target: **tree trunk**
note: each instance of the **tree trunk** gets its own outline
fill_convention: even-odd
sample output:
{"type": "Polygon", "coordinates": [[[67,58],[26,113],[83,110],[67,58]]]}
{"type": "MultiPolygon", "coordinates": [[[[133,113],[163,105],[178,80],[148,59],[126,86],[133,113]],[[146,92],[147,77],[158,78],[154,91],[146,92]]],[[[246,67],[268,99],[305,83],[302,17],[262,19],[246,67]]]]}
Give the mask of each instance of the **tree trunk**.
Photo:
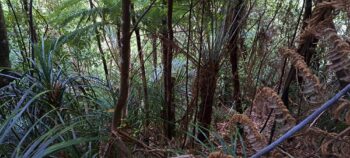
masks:
{"type": "MultiPolygon", "coordinates": [[[[95,29],[95,36],[97,44],[99,51],[101,54],[101,58],[102,62],[105,75],[105,77],[107,84],[108,88],[110,86],[109,79],[108,69],[107,65],[107,61],[105,57],[105,54],[102,48],[101,38],[100,33],[97,27],[95,29]]],[[[90,8],[91,9],[95,8],[94,7],[92,0],[89,0],[90,8]]],[[[96,17],[89,17],[92,18],[93,22],[93,24],[96,24],[96,17]]]]}
{"type": "Polygon", "coordinates": [[[10,51],[9,47],[9,43],[7,35],[7,31],[6,27],[5,20],[2,8],[1,1],[0,3],[0,65],[1,69],[6,68],[10,68],[10,64],[9,55],[10,51]]]}
{"type": "Polygon", "coordinates": [[[209,138],[209,130],[211,122],[212,112],[212,107],[214,103],[214,98],[217,80],[217,75],[219,70],[219,66],[220,60],[214,58],[208,54],[205,53],[204,43],[205,35],[205,22],[206,16],[211,16],[212,13],[206,14],[210,9],[210,4],[204,2],[206,1],[201,1],[201,20],[200,37],[199,41],[200,45],[200,52],[199,50],[200,59],[203,58],[203,66],[199,61],[198,72],[198,86],[200,102],[199,103],[199,109],[196,115],[196,119],[198,120],[198,125],[199,125],[197,133],[197,139],[203,142],[209,138]],[[210,56],[204,56],[205,54],[210,56]]]}
{"type": "Polygon", "coordinates": [[[163,62],[164,86],[165,106],[163,107],[163,111],[165,130],[165,134],[168,139],[170,139],[174,136],[175,124],[175,108],[173,104],[172,85],[173,85],[172,80],[172,47],[173,36],[172,25],[172,16],[173,2],[172,0],[168,0],[168,5],[167,3],[168,8],[167,15],[167,20],[163,20],[163,33],[162,31],[163,37],[162,41],[163,53],[163,62]]]}
{"type": "MultiPolygon", "coordinates": [[[[149,122],[149,110],[148,97],[147,82],[145,69],[144,58],[143,52],[141,44],[140,31],[138,27],[136,26],[135,25],[136,21],[134,9],[133,5],[131,6],[133,14],[132,18],[132,22],[133,22],[135,28],[134,28],[136,36],[137,47],[138,51],[138,55],[140,63],[141,71],[141,76],[143,88],[144,101],[145,119],[145,128],[148,128],[149,122]]],[[[149,136],[145,136],[147,137],[149,136]]],[[[149,138],[145,138],[147,139],[149,138]]]]}
{"type": "Polygon", "coordinates": [[[10,0],[8,0],[7,3],[8,7],[10,8],[15,20],[16,26],[12,26],[14,27],[14,33],[16,37],[19,37],[17,41],[18,41],[18,44],[21,48],[21,53],[23,61],[24,61],[22,65],[24,70],[27,63],[29,66],[29,62],[27,58],[28,56],[28,52],[25,44],[23,35],[22,30],[20,26],[18,18],[13,6],[10,0]]]}
{"type": "Polygon", "coordinates": [[[169,72],[167,77],[166,78],[168,85],[167,89],[168,91],[168,98],[167,96],[168,103],[167,101],[168,109],[168,115],[170,123],[169,125],[168,132],[168,138],[172,138],[174,136],[175,132],[175,107],[173,101],[173,88],[175,83],[175,79],[172,76],[172,66],[173,50],[172,45],[173,39],[172,20],[173,4],[173,0],[168,0],[168,14],[167,21],[168,37],[169,43],[168,48],[168,52],[167,56],[168,56],[167,68],[166,68],[168,72],[169,72]]]}
{"type": "MultiPolygon", "coordinates": [[[[0,4],[0,69],[6,69],[0,72],[3,73],[9,69],[11,66],[9,58],[10,49],[9,48],[9,43],[7,35],[7,31],[6,27],[5,20],[2,8],[1,1],[0,4]]],[[[0,87],[2,87],[8,84],[8,80],[4,77],[0,75],[0,87]]]]}
{"type": "MultiPolygon", "coordinates": [[[[30,36],[31,54],[31,58],[35,63],[35,55],[34,46],[38,41],[37,33],[35,28],[33,16],[32,9],[33,11],[33,0],[29,0],[29,4],[28,5],[28,0],[23,0],[24,9],[27,14],[29,29],[30,36]]],[[[33,70],[35,66],[33,62],[32,65],[33,70]]],[[[31,75],[33,75],[33,73],[31,70],[31,75]]]]}
{"type": "Polygon", "coordinates": [[[112,131],[114,131],[120,126],[121,122],[121,118],[123,109],[125,109],[126,105],[127,105],[129,80],[129,76],[130,54],[130,7],[131,3],[130,0],[122,0],[122,22],[121,31],[122,35],[121,40],[121,52],[120,84],[120,90],[119,99],[115,108],[112,123],[112,131]]]}
{"type": "MultiPolygon", "coordinates": [[[[188,21],[188,34],[187,43],[186,54],[187,52],[186,59],[186,67],[185,65],[186,73],[185,91],[186,105],[186,112],[185,112],[183,124],[181,124],[180,128],[183,127],[181,130],[185,131],[186,133],[188,130],[188,124],[190,120],[189,115],[191,112],[192,114],[192,107],[190,106],[189,97],[188,85],[189,79],[189,62],[190,46],[191,36],[192,30],[191,32],[192,26],[192,20],[191,22],[192,14],[192,0],[190,0],[189,12],[188,21]]],[[[183,146],[183,148],[187,140],[187,134],[185,134],[183,146]]],[[[194,94],[193,96],[195,96],[194,94]]]]}
{"type": "Polygon", "coordinates": [[[199,112],[197,118],[198,116],[199,130],[200,130],[197,136],[198,139],[202,142],[206,140],[206,137],[209,137],[209,130],[211,122],[212,111],[212,107],[214,102],[214,96],[216,87],[218,70],[219,66],[218,62],[215,60],[211,60],[209,59],[201,68],[201,70],[199,80],[199,85],[200,97],[201,101],[199,105],[199,112]]]}
{"type": "Polygon", "coordinates": [[[240,87],[239,74],[239,50],[238,46],[239,42],[238,40],[239,38],[240,30],[243,14],[244,6],[244,2],[243,0],[239,0],[236,5],[233,12],[234,12],[232,16],[230,18],[230,22],[231,20],[233,24],[231,29],[230,27],[230,31],[232,35],[232,38],[230,39],[228,48],[230,56],[231,69],[233,77],[233,100],[235,101],[236,107],[236,111],[239,113],[243,113],[243,108],[242,108],[240,87]]]}

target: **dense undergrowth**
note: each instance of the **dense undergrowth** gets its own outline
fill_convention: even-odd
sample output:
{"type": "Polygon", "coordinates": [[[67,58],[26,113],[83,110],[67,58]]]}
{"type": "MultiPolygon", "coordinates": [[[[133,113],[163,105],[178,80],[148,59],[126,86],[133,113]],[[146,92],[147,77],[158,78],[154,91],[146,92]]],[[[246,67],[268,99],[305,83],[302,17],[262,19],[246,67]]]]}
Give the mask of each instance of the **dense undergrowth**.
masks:
{"type": "MultiPolygon", "coordinates": [[[[312,1],[299,2],[291,0],[287,2],[261,1],[248,2],[244,1],[227,2],[213,1],[206,3],[199,1],[179,1],[174,3],[173,18],[174,40],[164,36],[162,21],[159,16],[166,16],[166,3],[155,1],[133,1],[133,25],[131,31],[142,35],[132,35],[130,65],[127,105],[122,112],[122,122],[117,131],[111,131],[114,109],[118,102],[121,90],[119,85],[122,75],[119,70],[123,62],[120,62],[121,36],[121,3],[107,0],[85,2],[78,0],[66,0],[57,4],[52,1],[34,5],[38,10],[33,17],[37,19],[37,30],[42,38],[34,43],[29,35],[20,32],[24,27],[27,19],[20,10],[21,3],[2,0],[2,4],[6,4],[5,15],[8,25],[12,67],[1,67],[0,82],[7,83],[0,87],[0,157],[183,157],[249,157],[278,138],[301,121],[350,82],[350,48],[348,23],[350,14],[349,3],[345,0],[321,1],[307,7],[312,1]],[[165,45],[170,45],[174,58],[170,61],[171,85],[174,120],[165,120],[172,109],[166,110],[167,101],[165,80],[164,57],[161,63],[158,57],[163,56],[165,45]],[[32,44],[24,43],[23,40],[31,40],[32,44]],[[169,131],[169,127],[174,127],[174,131],[169,131]],[[45,12],[51,8],[53,13],[45,12]],[[144,48],[138,47],[142,43],[144,48]]],[[[266,157],[345,157],[349,155],[350,126],[349,96],[345,95],[331,109],[323,113],[307,127],[278,146],[266,157]]]]}

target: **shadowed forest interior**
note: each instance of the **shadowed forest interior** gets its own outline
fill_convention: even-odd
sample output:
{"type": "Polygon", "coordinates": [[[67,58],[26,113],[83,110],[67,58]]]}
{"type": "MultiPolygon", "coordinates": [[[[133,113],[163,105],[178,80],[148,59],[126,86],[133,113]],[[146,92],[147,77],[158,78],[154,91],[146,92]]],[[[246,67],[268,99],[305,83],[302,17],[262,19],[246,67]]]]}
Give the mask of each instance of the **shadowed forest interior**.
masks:
{"type": "Polygon", "coordinates": [[[0,0],[0,157],[112,157],[124,158],[135,157],[159,157],[192,158],[199,157],[220,158],[243,157],[329,157],[348,157],[350,153],[350,95],[335,95],[350,83],[350,0],[137,0],[0,0]],[[338,96],[328,109],[321,111],[304,126],[267,152],[261,153],[265,148],[296,126],[334,96],[338,96]]]}

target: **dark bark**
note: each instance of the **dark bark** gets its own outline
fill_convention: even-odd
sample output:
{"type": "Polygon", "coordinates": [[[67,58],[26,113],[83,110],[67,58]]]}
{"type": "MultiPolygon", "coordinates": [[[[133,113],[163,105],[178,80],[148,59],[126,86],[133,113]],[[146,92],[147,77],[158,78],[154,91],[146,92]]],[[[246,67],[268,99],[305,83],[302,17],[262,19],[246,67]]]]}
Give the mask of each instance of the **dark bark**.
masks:
{"type": "Polygon", "coordinates": [[[197,136],[197,138],[201,141],[205,141],[207,136],[208,138],[209,136],[209,130],[211,122],[212,113],[212,109],[214,101],[214,96],[217,83],[217,76],[219,69],[219,65],[217,61],[215,60],[209,60],[202,66],[200,74],[199,83],[200,98],[201,100],[199,105],[199,109],[198,116],[199,130],[200,130],[197,136]]]}
{"type": "Polygon", "coordinates": [[[168,75],[166,76],[167,84],[167,95],[168,115],[169,122],[168,127],[168,138],[172,138],[174,136],[175,132],[175,107],[173,101],[173,89],[175,81],[175,80],[172,76],[172,66],[173,50],[172,46],[173,38],[172,20],[173,8],[173,0],[168,0],[168,9],[167,20],[168,40],[168,51],[167,55],[168,60],[166,68],[168,75]]]}
{"type": "MultiPolygon", "coordinates": [[[[220,61],[216,59],[211,56],[207,57],[203,57],[203,65],[199,64],[198,71],[198,86],[200,102],[199,103],[199,109],[196,114],[196,118],[198,121],[198,125],[199,125],[197,137],[202,142],[206,141],[209,136],[209,130],[211,122],[212,112],[212,107],[214,102],[214,98],[216,86],[218,70],[219,70],[219,65],[220,61]]],[[[206,14],[210,9],[209,4],[204,1],[201,1],[202,8],[201,13],[201,28],[200,33],[201,31],[200,38],[200,59],[204,52],[204,38],[205,22],[206,16],[210,16],[210,14],[206,14]]]]}
{"type": "Polygon", "coordinates": [[[163,37],[162,39],[163,55],[163,66],[164,86],[164,90],[165,104],[163,108],[163,116],[165,128],[165,134],[168,139],[170,139],[174,136],[175,124],[175,108],[173,104],[173,100],[172,87],[172,69],[172,43],[173,39],[172,22],[172,16],[173,2],[172,0],[168,0],[167,3],[167,18],[163,20],[163,29],[162,33],[163,37]]]}
{"type": "Polygon", "coordinates": [[[126,108],[128,96],[129,88],[129,76],[130,54],[130,20],[131,22],[130,15],[130,7],[131,3],[130,0],[122,0],[122,20],[121,31],[122,35],[121,40],[121,52],[120,84],[119,99],[115,108],[112,123],[112,131],[114,131],[119,127],[121,123],[122,111],[126,108]]]}
{"type": "Polygon", "coordinates": [[[233,24],[231,30],[230,30],[232,34],[232,38],[230,39],[228,48],[230,56],[231,69],[233,77],[233,100],[235,101],[236,107],[236,111],[239,113],[243,113],[243,111],[241,99],[240,85],[239,76],[239,46],[238,48],[239,42],[239,36],[240,32],[241,22],[243,15],[244,2],[243,0],[239,0],[236,6],[235,6],[233,15],[230,20],[233,24]]]}
{"type": "MultiPolygon", "coordinates": [[[[32,61],[35,61],[35,55],[34,46],[38,41],[37,33],[35,28],[33,16],[32,9],[33,11],[33,0],[29,0],[29,2],[28,4],[28,0],[23,0],[24,10],[26,11],[28,20],[29,30],[31,45],[31,57],[32,61]]],[[[33,62],[32,66],[33,70],[35,66],[33,62]]],[[[32,74],[33,74],[32,70],[31,73],[32,74]]]]}
{"type": "Polygon", "coordinates": [[[7,36],[7,32],[5,20],[2,8],[1,1],[0,4],[0,65],[1,69],[4,68],[10,68],[11,64],[10,66],[9,53],[10,53],[8,37],[7,36]]]}
{"type": "Polygon", "coordinates": [[[162,54],[163,72],[164,90],[164,104],[162,108],[162,115],[164,130],[164,134],[167,138],[168,136],[168,127],[169,121],[167,113],[168,101],[167,103],[168,91],[167,93],[168,86],[166,77],[168,74],[166,67],[168,61],[167,56],[168,50],[166,38],[167,38],[166,19],[163,19],[162,22],[162,29],[161,34],[162,36],[160,40],[161,40],[162,50],[162,54]]]}
{"type": "MultiPolygon", "coordinates": [[[[9,43],[7,35],[7,31],[6,27],[5,20],[2,8],[1,1],[0,4],[0,69],[6,69],[0,72],[3,73],[9,69],[11,66],[9,56],[10,51],[9,47],[9,43]]],[[[2,87],[8,84],[9,82],[9,80],[5,77],[0,75],[0,87],[2,87]]]]}

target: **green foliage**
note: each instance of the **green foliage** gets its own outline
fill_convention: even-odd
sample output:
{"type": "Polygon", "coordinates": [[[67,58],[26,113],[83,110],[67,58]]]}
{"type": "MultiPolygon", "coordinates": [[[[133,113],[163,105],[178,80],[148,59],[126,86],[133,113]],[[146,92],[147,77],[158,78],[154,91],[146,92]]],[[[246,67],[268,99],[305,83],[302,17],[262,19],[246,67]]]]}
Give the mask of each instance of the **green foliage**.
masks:
{"type": "MultiPolygon", "coordinates": [[[[298,37],[302,33],[303,17],[303,2],[294,0],[282,1],[265,0],[244,1],[243,18],[236,43],[230,43],[233,23],[226,17],[235,13],[233,8],[239,1],[213,0],[209,1],[181,0],[174,1],[172,21],[175,41],[169,41],[167,36],[162,33],[166,30],[167,10],[167,0],[133,0],[134,9],[132,14],[138,23],[146,75],[146,83],[148,96],[149,116],[146,115],[146,102],[138,49],[133,23],[131,27],[131,47],[130,90],[128,96],[127,111],[120,130],[125,131],[133,141],[126,143],[128,147],[149,157],[156,156],[176,156],[187,153],[190,148],[194,153],[203,157],[214,151],[221,150],[228,155],[250,157],[249,144],[236,128],[227,137],[223,137],[216,125],[228,120],[235,111],[234,86],[228,46],[234,44],[238,46],[238,73],[242,106],[247,109],[252,106],[257,89],[264,86],[273,87],[281,93],[285,87],[288,72],[291,68],[286,59],[279,54],[281,47],[299,48],[298,37]],[[174,78],[173,103],[176,110],[176,137],[169,141],[163,134],[164,130],[164,96],[163,47],[170,45],[173,49],[172,74],[174,78]],[[202,88],[195,82],[210,76],[196,76],[201,72],[209,71],[210,61],[215,62],[218,70],[216,88],[209,91],[214,95],[212,126],[206,129],[198,124],[199,102],[207,96],[195,90],[202,88]],[[205,141],[200,141],[196,136],[206,130],[210,132],[205,141]],[[152,41],[153,37],[158,39],[154,48],[152,41]],[[189,117],[186,128],[184,124],[187,113],[189,117]]],[[[0,88],[0,157],[98,157],[102,147],[111,140],[110,131],[111,118],[119,95],[120,59],[121,24],[122,0],[92,0],[92,7],[89,0],[59,0],[33,1],[33,22],[38,38],[37,42],[32,43],[28,16],[24,9],[24,0],[1,0],[5,16],[11,51],[12,71],[18,72],[20,77],[12,76],[15,80],[8,85],[0,88]]],[[[315,49],[310,68],[327,87],[336,87],[338,83],[336,73],[327,70],[330,63],[326,52],[330,50],[321,42],[315,49]]],[[[306,112],[304,105],[308,105],[302,92],[302,83],[297,76],[297,82],[293,82],[289,87],[290,113],[300,120],[306,112]]],[[[349,124],[336,122],[332,115],[328,113],[319,118],[315,126],[332,131],[339,132],[347,128],[349,124]]],[[[347,13],[340,9],[334,13],[334,25],[340,35],[349,35],[348,18],[347,13]]],[[[336,89],[328,90],[324,98],[335,93],[336,89]]],[[[0,71],[0,76],[7,75],[0,71]]]]}
{"type": "MultiPolygon", "coordinates": [[[[98,153],[98,147],[96,142],[104,141],[108,132],[105,130],[99,130],[105,128],[105,122],[109,120],[110,116],[106,115],[105,110],[112,106],[107,102],[96,102],[94,98],[98,98],[95,92],[100,92],[99,87],[105,87],[94,79],[81,76],[66,76],[58,67],[54,65],[52,58],[56,49],[57,40],[46,40],[42,42],[41,49],[37,49],[37,62],[32,61],[35,70],[33,76],[26,74],[19,80],[15,83],[2,88],[1,97],[6,99],[2,99],[0,110],[2,116],[0,130],[0,144],[5,144],[8,148],[2,151],[2,155],[13,157],[43,157],[49,154],[57,154],[57,151],[61,152],[66,151],[69,155],[73,157],[85,155],[93,155],[98,153]]],[[[102,96],[106,96],[106,91],[102,96]]]]}

